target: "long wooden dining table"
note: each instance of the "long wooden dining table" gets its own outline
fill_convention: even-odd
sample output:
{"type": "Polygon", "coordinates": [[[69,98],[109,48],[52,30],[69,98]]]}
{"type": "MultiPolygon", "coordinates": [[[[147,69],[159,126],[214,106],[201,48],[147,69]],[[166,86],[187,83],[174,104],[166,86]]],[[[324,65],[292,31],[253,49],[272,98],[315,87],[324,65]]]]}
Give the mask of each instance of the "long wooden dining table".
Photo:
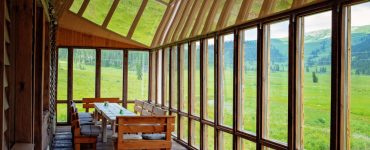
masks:
{"type": "Polygon", "coordinates": [[[106,103],[94,103],[95,111],[102,116],[102,140],[104,143],[107,142],[107,123],[110,122],[113,133],[113,134],[115,133],[115,129],[116,117],[119,116],[136,116],[137,114],[128,110],[120,105],[116,103],[107,103],[107,105],[104,104],[106,103]],[[120,113],[121,111],[122,109],[122,113],[120,113]]]}

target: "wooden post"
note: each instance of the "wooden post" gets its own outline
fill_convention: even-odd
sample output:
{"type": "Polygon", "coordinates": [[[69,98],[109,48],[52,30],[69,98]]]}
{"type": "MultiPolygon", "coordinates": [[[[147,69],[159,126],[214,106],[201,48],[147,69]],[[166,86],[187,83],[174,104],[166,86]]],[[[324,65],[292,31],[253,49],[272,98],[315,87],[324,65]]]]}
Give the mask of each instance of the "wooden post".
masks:
{"type": "MultiPolygon", "coordinates": [[[[74,52],[73,48],[68,48],[68,64],[67,75],[68,73],[67,80],[68,78],[67,85],[67,108],[69,108],[70,108],[70,103],[73,99],[73,62],[74,52]]],[[[71,114],[70,109],[68,109],[67,112],[68,112],[67,117],[68,124],[69,123],[71,123],[71,114]]]]}
{"type": "Polygon", "coordinates": [[[129,53],[126,49],[123,53],[123,100],[122,98],[123,102],[123,107],[127,108],[127,101],[128,95],[127,97],[128,91],[128,82],[127,84],[128,80],[128,57],[129,53]]]}
{"type": "MultiPolygon", "coordinates": [[[[5,66],[4,61],[4,51],[6,51],[5,46],[5,41],[4,37],[5,31],[4,33],[5,21],[5,0],[4,2],[0,2],[0,30],[3,35],[0,35],[0,41],[4,44],[0,46],[0,85],[1,88],[4,88],[4,78],[3,80],[5,66]]],[[[0,102],[1,103],[0,106],[1,110],[0,111],[0,119],[2,122],[0,126],[0,130],[1,134],[0,139],[0,147],[4,148],[3,147],[3,144],[7,144],[2,142],[6,140],[3,140],[4,137],[3,134],[4,133],[3,128],[3,123],[5,120],[4,116],[3,101],[7,100],[3,98],[4,96],[4,90],[1,91],[0,92],[0,97],[1,101],[0,102]]]]}
{"type": "Polygon", "coordinates": [[[96,70],[95,74],[96,72],[95,79],[95,96],[96,98],[100,98],[101,94],[101,49],[99,48],[97,49],[96,50],[96,70]]]}

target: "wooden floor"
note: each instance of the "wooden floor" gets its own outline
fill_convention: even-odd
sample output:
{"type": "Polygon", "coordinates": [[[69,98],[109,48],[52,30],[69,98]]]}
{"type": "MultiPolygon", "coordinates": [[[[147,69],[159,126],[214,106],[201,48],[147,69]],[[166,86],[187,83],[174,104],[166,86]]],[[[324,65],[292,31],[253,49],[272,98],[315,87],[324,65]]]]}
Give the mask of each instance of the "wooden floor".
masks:
{"type": "MultiPolygon", "coordinates": [[[[54,135],[53,146],[52,150],[73,150],[72,139],[71,131],[70,130],[70,126],[57,126],[56,130],[56,134],[54,135]]],[[[110,136],[108,136],[108,142],[106,143],[102,143],[102,140],[100,136],[99,135],[97,146],[97,150],[113,150],[113,144],[112,140],[110,136]]],[[[175,150],[186,150],[186,148],[174,141],[172,141],[172,149],[175,150]]],[[[86,146],[82,146],[81,149],[88,150],[93,149],[87,145],[86,146]]],[[[107,135],[111,135],[112,129],[111,131],[109,127],[108,130],[107,135]]]]}

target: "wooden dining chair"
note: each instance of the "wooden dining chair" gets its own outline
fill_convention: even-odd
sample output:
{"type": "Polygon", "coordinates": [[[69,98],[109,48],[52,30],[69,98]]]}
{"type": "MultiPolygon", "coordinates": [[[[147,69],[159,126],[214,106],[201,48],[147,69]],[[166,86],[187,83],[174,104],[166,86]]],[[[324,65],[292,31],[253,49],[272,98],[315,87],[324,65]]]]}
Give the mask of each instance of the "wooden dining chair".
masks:
{"type": "Polygon", "coordinates": [[[164,110],[158,107],[154,107],[153,110],[152,115],[155,116],[166,116],[166,110],[164,110]]]}

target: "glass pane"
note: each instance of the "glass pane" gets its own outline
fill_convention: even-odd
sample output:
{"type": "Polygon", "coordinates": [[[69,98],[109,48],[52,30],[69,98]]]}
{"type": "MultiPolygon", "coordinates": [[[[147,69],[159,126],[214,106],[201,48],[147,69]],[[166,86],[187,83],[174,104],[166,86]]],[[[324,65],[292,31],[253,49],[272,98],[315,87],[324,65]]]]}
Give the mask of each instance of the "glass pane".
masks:
{"type": "Polygon", "coordinates": [[[143,0],[121,0],[118,5],[114,13],[113,14],[111,19],[107,27],[109,29],[115,32],[124,36],[126,36],[134,20],[141,5],[142,1],[143,0]]]}
{"type": "Polygon", "coordinates": [[[128,100],[147,100],[148,98],[148,90],[149,86],[148,85],[149,75],[148,69],[149,71],[149,53],[147,52],[131,51],[129,52],[128,61],[128,100]]]}
{"type": "Polygon", "coordinates": [[[59,48],[58,55],[58,73],[57,90],[57,100],[67,100],[67,90],[68,72],[68,49],[64,48],[59,48]]]}
{"type": "Polygon", "coordinates": [[[193,109],[191,113],[196,116],[200,116],[200,84],[201,80],[200,69],[201,62],[200,61],[200,42],[198,41],[193,43],[192,44],[192,66],[193,70],[192,71],[192,81],[194,85],[192,87],[194,91],[194,95],[191,96],[192,102],[191,102],[193,106],[192,109],[193,109]]]}
{"type": "Polygon", "coordinates": [[[67,122],[67,112],[68,112],[67,108],[67,104],[57,104],[57,122],[63,122],[63,123],[67,122]]]}
{"type": "Polygon", "coordinates": [[[275,5],[273,8],[273,13],[279,12],[285,10],[290,9],[292,5],[293,0],[276,0],[275,5]]]}
{"type": "Polygon", "coordinates": [[[158,2],[153,0],[149,0],[137,26],[132,38],[133,39],[146,45],[150,45],[153,39],[155,33],[165,11],[166,7],[166,5],[162,5],[162,4],[158,2]]]}
{"type": "Polygon", "coordinates": [[[244,0],[235,0],[235,1],[231,9],[230,15],[227,22],[226,27],[229,26],[234,25],[235,23],[241,7],[241,5],[243,1],[244,0]]]}
{"type": "Polygon", "coordinates": [[[101,55],[101,97],[113,97],[122,99],[123,75],[123,70],[122,66],[123,62],[123,51],[113,50],[102,50],[101,55]]]}
{"type": "Polygon", "coordinates": [[[175,124],[174,128],[175,128],[173,133],[172,131],[172,135],[176,137],[177,137],[178,133],[177,130],[178,126],[177,128],[178,124],[178,116],[180,116],[176,113],[172,113],[171,111],[171,115],[176,117],[175,120],[175,124]]]}
{"type": "Polygon", "coordinates": [[[193,120],[191,120],[192,126],[192,130],[191,134],[192,133],[191,137],[192,137],[191,145],[199,149],[200,147],[200,122],[193,120]]]}
{"type": "Polygon", "coordinates": [[[183,87],[182,85],[181,89],[183,93],[183,96],[180,103],[180,110],[183,112],[188,112],[188,101],[189,97],[188,92],[189,79],[188,81],[189,67],[189,55],[188,44],[183,44],[182,47],[182,56],[181,54],[182,59],[181,59],[183,67],[183,70],[180,70],[181,74],[182,72],[182,81],[183,87]]]}
{"type": "Polygon", "coordinates": [[[84,1],[85,0],[74,0],[69,10],[77,14],[81,7],[84,1]]]}
{"type": "Polygon", "coordinates": [[[188,117],[184,117],[180,116],[180,123],[181,121],[180,126],[180,136],[181,140],[186,141],[184,142],[188,142],[188,121],[189,121],[188,117]]]}
{"type": "Polygon", "coordinates": [[[132,112],[134,112],[134,110],[135,104],[133,103],[128,103],[127,105],[127,109],[132,112]]]}
{"type": "Polygon", "coordinates": [[[253,20],[252,19],[258,18],[259,15],[262,7],[262,5],[264,1],[262,0],[253,0],[252,5],[250,9],[250,11],[248,17],[245,19],[249,20],[253,20]]]}
{"type": "Polygon", "coordinates": [[[239,150],[256,150],[256,143],[253,142],[245,139],[241,138],[239,150]]]}
{"type": "Polygon", "coordinates": [[[234,56],[234,36],[233,34],[229,34],[220,37],[220,52],[221,60],[220,64],[221,75],[220,73],[221,82],[220,93],[221,91],[220,108],[220,123],[223,125],[230,126],[228,127],[233,127],[233,88],[234,56]]]}
{"type": "Polygon", "coordinates": [[[205,119],[212,121],[214,120],[214,109],[215,97],[215,93],[214,93],[216,81],[215,78],[215,53],[214,42],[214,38],[209,38],[211,39],[207,39],[205,43],[206,47],[205,53],[206,55],[205,57],[207,62],[207,66],[205,67],[207,72],[205,73],[207,74],[206,81],[206,86],[207,93],[206,91],[205,107],[205,111],[204,117],[205,115],[205,119]]]}
{"type": "Polygon", "coordinates": [[[221,131],[219,135],[219,148],[223,150],[232,150],[233,148],[233,135],[228,133],[224,132],[221,131]]]}
{"type": "Polygon", "coordinates": [[[76,100],[81,100],[84,98],[94,98],[95,96],[95,85],[96,63],[96,50],[94,49],[74,49],[73,54],[73,99],[76,100]]]}
{"type": "Polygon", "coordinates": [[[256,133],[256,114],[257,88],[257,29],[255,28],[242,31],[242,44],[243,42],[242,51],[243,60],[242,63],[242,81],[243,85],[242,88],[243,92],[242,97],[242,120],[241,118],[242,124],[242,130],[253,132],[256,133]]]}
{"type": "Polygon", "coordinates": [[[303,26],[304,32],[304,41],[303,39],[304,49],[301,53],[301,59],[303,56],[300,73],[301,79],[301,92],[300,98],[303,104],[302,108],[303,110],[300,115],[303,120],[303,139],[302,148],[307,149],[330,149],[330,126],[331,94],[331,24],[331,11],[322,13],[304,17],[304,22],[303,26]]]}
{"type": "Polygon", "coordinates": [[[157,64],[157,74],[156,78],[157,82],[157,95],[156,102],[157,104],[161,104],[162,100],[162,57],[163,51],[161,50],[160,49],[157,53],[157,59],[158,57],[157,61],[158,60],[156,64],[157,64]]]}
{"type": "Polygon", "coordinates": [[[265,119],[265,128],[264,137],[269,139],[276,140],[283,142],[287,142],[288,124],[287,126],[288,120],[288,51],[289,21],[284,21],[282,22],[276,23],[265,26],[265,32],[271,36],[267,37],[266,43],[267,47],[265,50],[266,56],[264,59],[265,64],[264,72],[264,76],[267,77],[264,83],[265,92],[264,105],[266,112],[264,117],[265,119]]]}
{"type": "Polygon", "coordinates": [[[170,92],[170,66],[171,68],[170,63],[170,49],[168,48],[166,48],[164,52],[165,52],[165,65],[164,63],[165,69],[164,67],[165,74],[165,78],[164,80],[166,84],[165,83],[166,95],[164,101],[164,106],[169,106],[170,92]]]}
{"type": "Polygon", "coordinates": [[[207,150],[214,150],[214,137],[215,139],[214,134],[214,128],[210,126],[206,125],[204,125],[204,149],[207,150]]]}
{"type": "Polygon", "coordinates": [[[172,49],[171,66],[172,64],[171,77],[171,102],[172,108],[177,110],[178,108],[178,91],[179,87],[178,80],[178,50],[176,46],[175,45],[172,49]]]}
{"type": "Polygon", "coordinates": [[[217,0],[220,2],[218,2],[219,4],[217,8],[216,9],[216,13],[214,18],[212,22],[211,23],[210,21],[211,25],[210,31],[212,31],[216,30],[216,27],[222,12],[223,8],[225,4],[226,0],[217,0]]]}
{"type": "Polygon", "coordinates": [[[370,45],[369,47],[370,39],[370,19],[364,16],[364,14],[370,14],[370,2],[352,6],[351,9],[351,45],[352,51],[350,52],[351,64],[350,77],[350,87],[347,89],[350,89],[350,118],[349,122],[350,136],[350,146],[352,150],[369,149],[370,147],[370,108],[369,110],[370,102],[370,93],[368,92],[370,88],[370,45]]]}
{"type": "Polygon", "coordinates": [[[102,25],[112,5],[113,1],[113,0],[106,1],[96,0],[90,0],[90,1],[84,13],[83,12],[83,17],[99,25],[102,25]]]}

